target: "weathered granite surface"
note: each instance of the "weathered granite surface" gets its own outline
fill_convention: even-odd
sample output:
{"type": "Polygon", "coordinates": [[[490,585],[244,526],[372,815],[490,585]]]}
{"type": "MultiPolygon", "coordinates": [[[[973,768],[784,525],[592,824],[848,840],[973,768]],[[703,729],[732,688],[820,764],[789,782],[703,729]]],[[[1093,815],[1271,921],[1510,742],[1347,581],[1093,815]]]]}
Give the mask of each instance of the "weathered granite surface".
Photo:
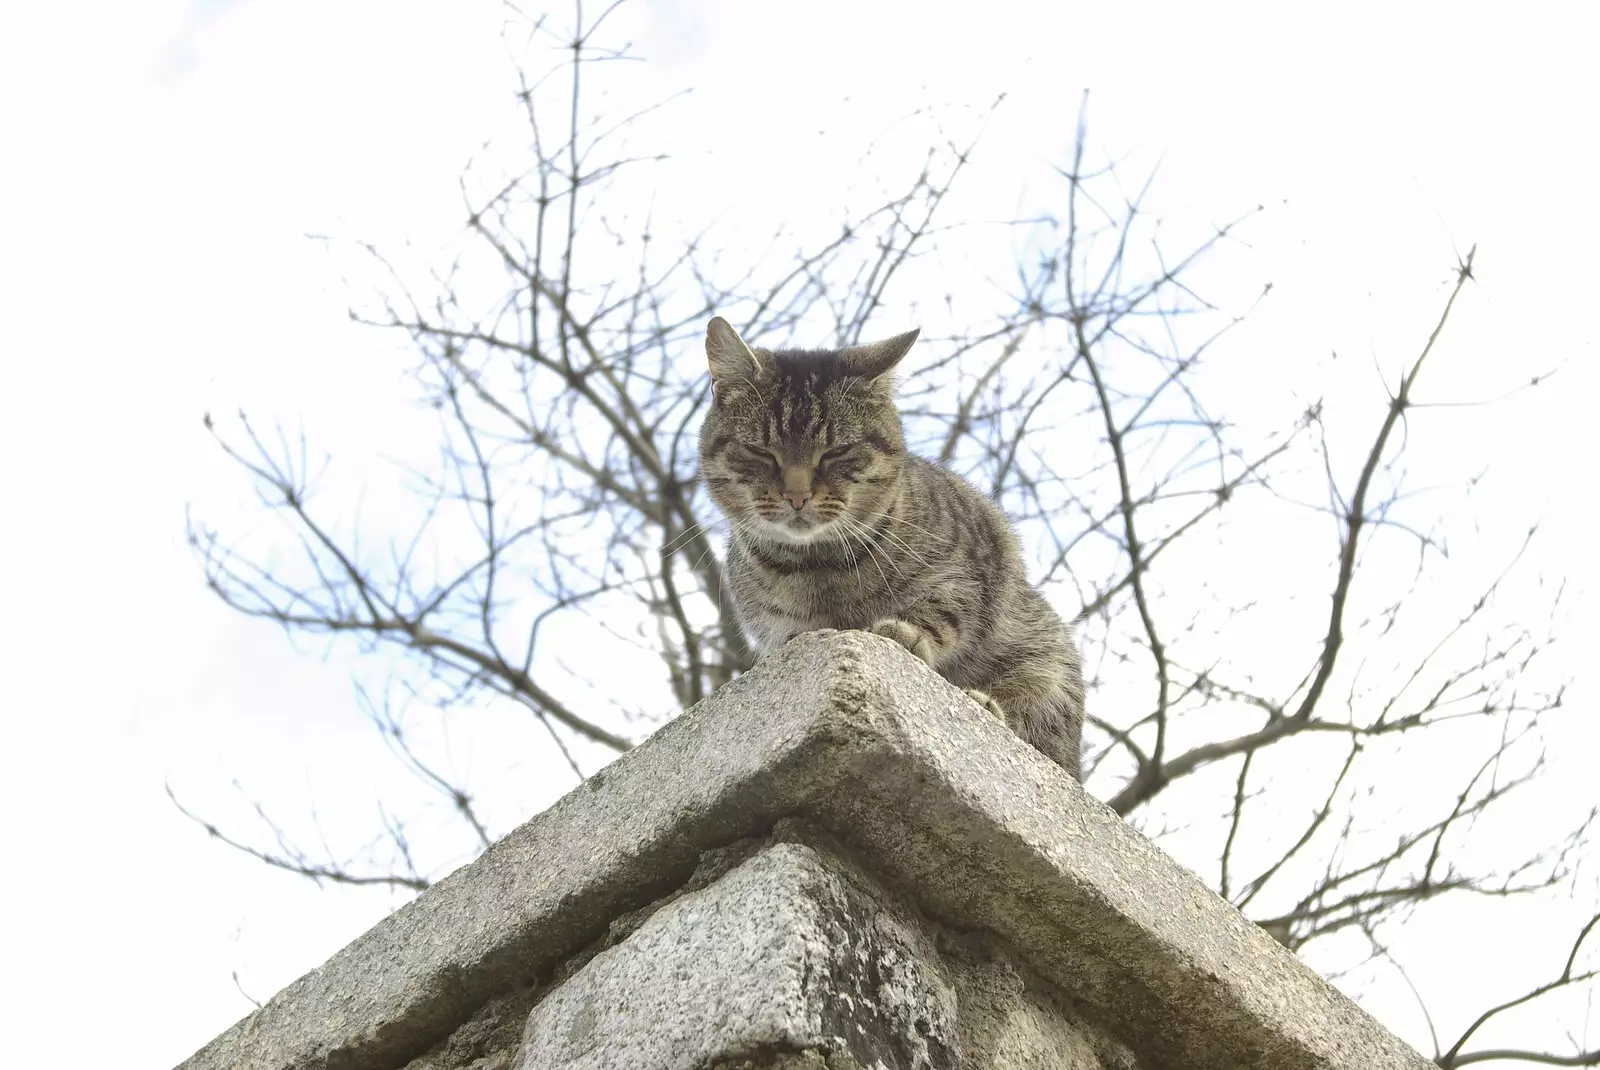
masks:
{"type": "MultiPolygon", "coordinates": [[[[823,933],[825,901],[853,904],[875,917],[900,917],[890,900],[860,893],[840,872],[860,872],[939,927],[1019,957],[1018,967],[1089,1012],[1103,1030],[1136,1050],[1141,1067],[1383,1070],[1431,1066],[980,709],[895,644],[863,632],[818,632],[800,637],[379,925],[199,1051],[183,1068],[311,1068],[391,1070],[446,1051],[492,999],[537,991],[520,1057],[499,1048],[436,1066],[534,1066],[555,1038],[536,1023],[580,1021],[576,992],[605,992],[602,981],[650,974],[650,942],[699,932],[683,920],[694,903],[731,909],[761,890],[777,931],[823,933]],[[700,887],[691,885],[704,856],[744,838],[764,839],[787,817],[841,840],[853,861],[843,868],[815,848],[772,846],[700,887]],[[804,872],[810,897],[784,893],[778,876],[804,872]],[[728,899],[727,880],[745,893],[728,899]]],[[[822,1005],[798,982],[785,989],[770,969],[761,990],[778,1002],[750,1008],[748,1027],[805,1026],[822,1005]]],[[[710,1052],[694,1065],[848,1067],[857,1054],[780,1047],[769,1050],[710,1052]]],[[[902,980],[932,1009],[957,992],[951,1036],[961,1037],[959,968],[940,958],[918,956],[902,980]]],[[[710,929],[704,965],[755,954],[760,925],[710,929]]],[[[881,945],[907,954],[925,945],[926,931],[893,926],[905,941],[881,945]]],[[[925,1065],[865,1052],[884,1066],[943,1065],[930,1045],[925,1065]]],[[[815,948],[783,960],[816,966],[834,952],[815,948]]],[[[623,1060],[595,1066],[677,1064],[623,1060]]]]}
{"type": "Polygon", "coordinates": [[[687,1070],[711,1064],[809,1055],[849,1065],[919,1068],[999,1066],[1047,1070],[1103,1070],[1134,1067],[1133,1056],[1030,974],[979,940],[962,940],[929,921],[827,847],[779,841],[762,847],[722,878],[659,909],[622,943],[601,953],[539,1003],[529,1018],[517,1070],[610,1070],[621,1066],[687,1070]]]}

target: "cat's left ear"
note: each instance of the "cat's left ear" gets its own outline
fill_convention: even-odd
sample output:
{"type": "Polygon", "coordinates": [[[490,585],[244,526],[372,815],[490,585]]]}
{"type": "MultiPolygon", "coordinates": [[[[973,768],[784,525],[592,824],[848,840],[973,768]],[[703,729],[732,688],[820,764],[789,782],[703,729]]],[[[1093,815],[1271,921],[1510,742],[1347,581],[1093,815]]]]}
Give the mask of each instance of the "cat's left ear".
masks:
{"type": "Polygon", "coordinates": [[[732,383],[753,383],[770,375],[770,358],[766,358],[751,349],[727,320],[719,316],[710,321],[707,328],[706,345],[709,369],[714,389],[720,391],[732,383]]]}
{"type": "Polygon", "coordinates": [[[886,382],[886,376],[909,352],[920,333],[920,328],[878,342],[848,347],[839,351],[838,357],[853,373],[876,382],[886,382]]]}

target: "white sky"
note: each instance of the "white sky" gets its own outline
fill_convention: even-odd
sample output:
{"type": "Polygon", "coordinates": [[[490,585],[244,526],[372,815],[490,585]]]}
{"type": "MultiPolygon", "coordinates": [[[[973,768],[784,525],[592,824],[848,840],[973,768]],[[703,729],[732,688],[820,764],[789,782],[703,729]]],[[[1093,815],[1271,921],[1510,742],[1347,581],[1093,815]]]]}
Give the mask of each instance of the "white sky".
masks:
{"type": "MultiPolygon", "coordinates": [[[[20,1065],[99,1048],[139,1066],[170,1066],[249,1009],[229,973],[260,1000],[340,947],[390,908],[385,893],[326,893],[208,844],[163,798],[167,778],[204,808],[231,805],[230,777],[285,809],[335,803],[346,785],[368,797],[391,777],[350,699],[349,657],[291,645],[279,631],[240,620],[209,597],[181,540],[185,503],[231,503],[242,489],[200,433],[201,412],[239,407],[305,427],[360,475],[383,435],[404,428],[399,359],[343,320],[351,292],[304,233],[436,245],[459,225],[456,175],[499,120],[508,82],[495,3],[156,1],[32,6],[0,16],[0,290],[9,351],[0,405],[6,476],[5,775],[0,784],[8,926],[0,1000],[15,1017],[7,1054],[20,1065]]],[[[662,120],[680,163],[666,172],[657,202],[757,219],[846,167],[872,132],[916,105],[1014,95],[985,144],[994,161],[1048,158],[1069,134],[1080,85],[1095,86],[1092,136],[1161,165],[1168,209],[1219,217],[1257,201],[1278,206],[1252,237],[1282,300],[1258,328],[1257,342],[1368,352],[1412,341],[1410,316],[1433,311],[1454,248],[1479,243],[1481,283],[1461,317],[1463,383],[1491,389],[1557,363],[1556,389],[1458,432],[1505,473],[1486,509],[1547,518],[1540,567],[1593,591],[1594,249],[1600,248],[1594,117],[1600,86],[1594,6],[1522,5],[1518,25],[1492,22],[1497,4],[1338,5],[1344,17],[1484,31],[1450,37],[1235,33],[1238,29],[1297,29],[1280,4],[1235,5],[1203,26],[1192,5],[961,5],[830,3],[655,5],[640,51],[655,58],[649,89],[696,88],[662,120]],[[758,183],[715,163],[733,157],[764,162],[758,183]],[[1528,24],[1562,32],[1524,37],[1528,24]]],[[[1567,757],[1595,754],[1590,684],[1580,680],[1567,757]]],[[[1557,766],[1549,789],[1574,805],[1595,794],[1585,760],[1557,766]]],[[[1586,669],[1596,621],[1584,602],[1565,633],[1569,669],[1586,669]]],[[[565,790],[556,771],[499,786],[527,808],[565,790]]]]}

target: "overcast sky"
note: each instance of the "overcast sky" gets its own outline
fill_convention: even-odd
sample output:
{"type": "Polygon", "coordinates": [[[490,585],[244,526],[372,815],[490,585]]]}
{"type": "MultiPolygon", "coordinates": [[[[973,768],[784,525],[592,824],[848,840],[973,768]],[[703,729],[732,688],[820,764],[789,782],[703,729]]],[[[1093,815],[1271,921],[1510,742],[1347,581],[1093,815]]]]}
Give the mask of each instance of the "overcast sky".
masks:
{"type": "MultiPolygon", "coordinates": [[[[251,1008],[243,992],[262,1000],[354,937],[394,905],[388,893],[323,892],[212,845],[164,799],[168,780],[205,805],[236,805],[231,780],[291,808],[334,802],[347,782],[369,795],[389,782],[351,697],[349,659],[233,616],[208,595],[182,540],[186,504],[227,505],[243,490],[203,437],[200,414],[237,408],[305,427],[360,474],[406,417],[393,345],[345,322],[351,290],[310,232],[430,248],[460,228],[456,176],[485,139],[500,133],[510,81],[498,3],[149,0],[42,6],[0,16],[0,299],[8,324],[0,416],[6,472],[5,775],[0,785],[9,922],[0,988],[16,1022],[6,1053],[18,1065],[105,1053],[144,1068],[172,1065],[251,1008]]],[[[1418,31],[1450,23],[1472,32],[1449,36],[1241,32],[1292,29],[1282,4],[1241,5],[1203,26],[1191,5],[954,4],[693,4],[650,5],[637,42],[652,62],[643,91],[696,90],[660,118],[678,164],[664,172],[658,198],[682,217],[768,218],[855,160],[873,133],[923,103],[982,103],[1011,92],[986,144],[1001,215],[1028,193],[1005,182],[1006,161],[1032,164],[1065,143],[1081,86],[1094,86],[1094,132],[1114,149],[1161,162],[1167,211],[1214,219],[1256,202],[1275,206],[1253,237],[1262,271],[1287,293],[1260,329],[1261,345],[1301,332],[1363,354],[1408,341],[1406,317],[1433,308],[1456,251],[1478,243],[1481,279],[1462,317],[1461,386],[1490,392],[1557,365],[1556,389],[1456,433],[1503,473],[1484,511],[1544,518],[1538,568],[1572,579],[1579,607],[1563,630],[1566,664],[1577,673],[1600,634],[1585,601],[1597,582],[1592,547],[1595,249],[1600,247],[1594,116],[1600,93],[1594,18],[1559,5],[1522,5],[1514,28],[1490,4],[1338,5],[1418,31]],[[734,157],[762,162],[754,177],[715,164],[734,157]]],[[[534,810],[566,789],[559,771],[534,771],[496,788],[534,810]]],[[[1568,757],[1595,754],[1591,684],[1580,678],[1568,757]]],[[[1594,793],[1586,757],[1552,772],[1552,790],[1574,804],[1594,793]]]]}

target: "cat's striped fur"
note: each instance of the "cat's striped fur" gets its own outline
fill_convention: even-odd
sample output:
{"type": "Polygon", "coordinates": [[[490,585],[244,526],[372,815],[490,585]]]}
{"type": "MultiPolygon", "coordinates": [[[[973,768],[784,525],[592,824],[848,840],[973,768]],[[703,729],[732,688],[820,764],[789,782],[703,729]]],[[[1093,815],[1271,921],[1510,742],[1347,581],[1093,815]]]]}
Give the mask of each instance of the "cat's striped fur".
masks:
{"type": "Polygon", "coordinates": [[[707,490],[731,522],[726,583],[741,624],[758,651],[769,650],[803,631],[824,628],[868,629],[897,640],[1074,776],[1079,776],[1084,694],[1079,655],[1071,630],[1026,580],[1016,537],[999,509],[963,479],[906,451],[900,418],[892,398],[890,373],[915,342],[915,331],[879,343],[831,351],[768,351],[749,347],[720,316],[709,324],[706,343],[715,398],[701,431],[701,473],[707,490]]]}

